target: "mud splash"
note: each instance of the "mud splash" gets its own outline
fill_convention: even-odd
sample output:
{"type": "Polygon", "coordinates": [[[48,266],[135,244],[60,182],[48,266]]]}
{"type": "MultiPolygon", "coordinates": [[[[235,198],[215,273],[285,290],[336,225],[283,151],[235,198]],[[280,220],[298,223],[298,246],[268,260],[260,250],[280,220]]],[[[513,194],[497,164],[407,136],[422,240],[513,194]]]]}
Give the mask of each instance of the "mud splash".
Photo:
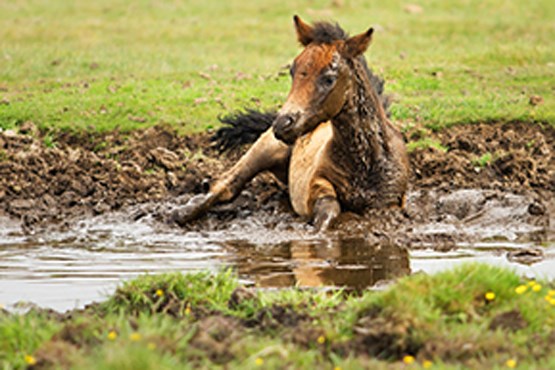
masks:
{"type": "MultiPolygon", "coordinates": [[[[383,286],[397,277],[421,271],[436,272],[470,260],[513,267],[523,274],[555,279],[555,169],[554,160],[555,130],[534,125],[512,123],[505,125],[468,125],[429,135],[449,149],[445,152],[431,148],[416,149],[411,155],[414,173],[406,211],[373,211],[363,216],[347,213],[342,215],[332,230],[324,235],[314,234],[310,226],[292,212],[285,188],[269,175],[260,175],[230,204],[218,206],[205,217],[183,229],[164,223],[165,215],[192,195],[203,190],[203,180],[227,167],[241,153],[234,153],[221,161],[209,147],[207,135],[185,138],[159,127],[128,135],[116,133],[82,137],[59,135],[55,147],[46,147],[40,136],[0,133],[0,303],[8,306],[22,300],[62,310],[100,299],[120,281],[147,272],[152,273],[171,270],[186,271],[230,266],[236,270],[243,282],[265,288],[286,286],[360,289],[383,286]],[[489,163],[476,162],[486,153],[492,153],[489,163]]],[[[407,132],[412,139],[422,133],[407,132]]]]}

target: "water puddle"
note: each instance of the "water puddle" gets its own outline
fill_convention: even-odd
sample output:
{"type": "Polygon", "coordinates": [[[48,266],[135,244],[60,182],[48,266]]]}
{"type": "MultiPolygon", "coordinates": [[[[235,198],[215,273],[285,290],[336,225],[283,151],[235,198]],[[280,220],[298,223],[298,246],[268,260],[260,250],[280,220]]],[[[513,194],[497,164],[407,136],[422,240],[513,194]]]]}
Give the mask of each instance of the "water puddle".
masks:
{"type": "MultiPolygon", "coordinates": [[[[112,292],[119,281],[132,278],[140,274],[174,271],[216,270],[226,266],[235,269],[243,283],[265,288],[297,287],[343,287],[357,290],[369,287],[381,287],[395,278],[420,271],[431,273],[451,268],[465,262],[480,262],[513,268],[524,276],[555,279],[555,245],[549,223],[530,222],[523,208],[528,204],[513,194],[499,199],[485,197],[471,204],[483,204],[475,209],[462,209],[452,204],[468,204],[468,199],[475,199],[479,195],[464,193],[433,200],[434,212],[428,212],[428,221],[406,229],[418,243],[408,246],[393,239],[389,242],[379,241],[365,233],[342,233],[325,236],[312,234],[302,222],[288,220],[286,227],[279,224],[269,229],[256,214],[237,220],[225,227],[196,231],[187,231],[162,225],[147,217],[134,222],[128,213],[112,214],[76,222],[69,230],[41,232],[34,235],[23,234],[18,223],[0,217],[0,304],[10,309],[16,302],[27,301],[62,311],[100,300],[112,292]],[[452,236],[449,248],[439,248],[433,241],[439,238],[445,239],[445,235],[452,236]],[[470,242],[462,235],[475,235],[476,239],[470,242]]],[[[420,207],[424,198],[412,194],[411,207],[420,207]]]]}

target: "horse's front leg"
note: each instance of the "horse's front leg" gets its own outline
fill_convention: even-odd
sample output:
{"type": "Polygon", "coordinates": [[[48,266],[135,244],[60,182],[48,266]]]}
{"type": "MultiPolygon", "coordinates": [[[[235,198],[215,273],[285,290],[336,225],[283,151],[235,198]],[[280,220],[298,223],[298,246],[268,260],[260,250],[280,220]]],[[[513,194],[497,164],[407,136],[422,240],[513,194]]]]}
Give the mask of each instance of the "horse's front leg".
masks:
{"type": "Polygon", "coordinates": [[[286,173],[291,151],[290,147],[275,138],[272,128],[265,131],[247,152],[231,169],[227,171],[210,186],[210,190],[205,194],[199,194],[191,198],[186,205],[174,211],[171,216],[171,220],[182,226],[191,221],[201,216],[213,206],[218,203],[226,202],[231,200],[239,193],[246,183],[259,173],[265,170],[269,170],[279,174],[286,173]]]}
{"type": "Polygon", "coordinates": [[[335,189],[331,183],[324,179],[317,179],[313,184],[311,188],[311,195],[314,200],[313,202],[312,213],[313,224],[316,231],[323,231],[327,230],[340,213],[341,209],[336,193],[335,189]]]}

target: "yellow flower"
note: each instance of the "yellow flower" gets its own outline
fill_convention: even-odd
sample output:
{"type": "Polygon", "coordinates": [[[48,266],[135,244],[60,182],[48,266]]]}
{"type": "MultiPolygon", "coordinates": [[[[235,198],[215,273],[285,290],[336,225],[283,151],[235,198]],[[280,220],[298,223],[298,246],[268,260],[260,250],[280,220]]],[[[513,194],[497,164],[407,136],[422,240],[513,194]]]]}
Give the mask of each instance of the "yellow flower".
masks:
{"type": "Polygon", "coordinates": [[[24,358],[25,363],[31,366],[36,364],[37,361],[36,360],[32,355],[25,355],[24,358]]]}
{"type": "Polygon", "coordinates": [[[537,292],[541,291],[542,287],[540,284],[534,284],[531,289],[535,292],[537,292]]]}
{"type": "Polygon", "coordinates": [[[191,314],[191,310],[190,305],[187,305],[185,309],[184,308],[184,313],[187,317],[188,316],[191,314]]]}
{"type": "Polygon", "coordinates": [[[517,364],[517,361],[515,359],[511,358],[506,361],[506,366],[510,368],[516,368],[517,364]]]}
{"type": "Polygon", "coordinates": [[[147,348],[150,350],[152,350],[156,349],[156,344],[152,342],[150,342],[147,344],[147,348]]]}
{"type": "Polygon", "coordinates": [[[165,294],[164,293],[162,289],[157,289],[155,293],[157,295],[155,296],[161,297],[165,294]]]}
{"type": "Polygon", "coordinates": [[[526,285],[519,285],[519,286],[515,288],[515,292],[518,294],[522,294],[526,292],[528,288],[526,285]]]}
{"type": "Polygon", "coordinates": [[[318,343],[321,344],[325,343],[326,339],[323,335],[322,335],[318,337],[317,340],[318,343]]]}
{"type": "Polygon", "coordinates": [[[485,299],[488,301],[492,301],[494,300],[496,296],[494,292],[487,292],[485,295],[485,299]]]}
{"type": "Polygon", "coordinates": [[[548,303],[551,303],[549,304],[555,306],[555,298],[550,297],[548,300],[548,303]]]}
{"type": "Polygon", "coordinates": [[[262,358],[258,357],[255,360],[255,364],[258,366],[262,366],[264,364],[264,360],[262,358]]]}
{"type": "Polygon", "coordinates": [[[342,368],[338,366],[334,367],[334,370],[342,370],[342,368]]]}
{"type": "Polygon", "coordinates": [[[555,296],[555,290],[551,289],[553,290],[549,290],[547,294],[550,296],[555,296]]]}
{"type": "Polygon", "coordinates": [[[117,334],[115,331],[112,330],[108,333],[107,338],[112,341],[116,339],[118,335],[117,334]]]}
{"type": "Polygon", "coordinates": [[[130,340],[134,342],[138,342],[137,341],[141,340],[142,337],[140,333],[138,333],[134,332],[136,333],[131,333],[130,336],[130,340]]]}
{"type": "Polygon", "coordinates": [[[422,363],[422,367],[426,369],[428,369],[432,367],[433,365],[432,361],[428,360],[424,360],[422,363]]]}
{"type": "Polygon", "coordinates": [[[410,355],[407,355],[403,357],[403,362],[408,365],[413,364],[415,362],[415,358],[414,357],[410,355]]]}
{"type": "Polygon", "coordinates": [[[537,283],[533,280],[530,281],[526,284],[531,287],[535,285],[537,283]]]}

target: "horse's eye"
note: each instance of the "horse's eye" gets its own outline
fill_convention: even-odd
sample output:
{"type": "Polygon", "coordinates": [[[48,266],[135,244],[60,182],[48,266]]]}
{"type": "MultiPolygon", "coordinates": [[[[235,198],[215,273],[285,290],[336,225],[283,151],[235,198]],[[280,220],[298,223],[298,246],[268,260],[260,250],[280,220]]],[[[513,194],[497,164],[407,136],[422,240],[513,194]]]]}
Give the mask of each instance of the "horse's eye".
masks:
{"type": "Polygon", "coordinates": [[[290,72],[290,76],[293,77],[295,72],[294,66],[291,66],[289,72],[290,72]]]}
{"type": "Polygon", "coordinates": [[[329,87],[334,84],[336,80],[336,76],[334,75],[325,75],[322,80],[322,84],[327,87],[329,87]]]}

